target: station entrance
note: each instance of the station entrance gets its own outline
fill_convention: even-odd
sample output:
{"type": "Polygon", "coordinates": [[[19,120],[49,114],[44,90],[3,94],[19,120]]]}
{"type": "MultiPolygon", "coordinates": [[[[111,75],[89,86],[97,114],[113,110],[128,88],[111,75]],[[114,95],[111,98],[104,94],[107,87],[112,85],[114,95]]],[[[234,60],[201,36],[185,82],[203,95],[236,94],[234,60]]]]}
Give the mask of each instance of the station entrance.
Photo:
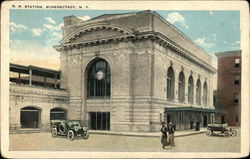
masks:
{"type": "Polygon", "coordinates": [[[90,119],[90,129],[95,130],[110,130],[110,112],[91,112],[89,113],[90,119]]]}

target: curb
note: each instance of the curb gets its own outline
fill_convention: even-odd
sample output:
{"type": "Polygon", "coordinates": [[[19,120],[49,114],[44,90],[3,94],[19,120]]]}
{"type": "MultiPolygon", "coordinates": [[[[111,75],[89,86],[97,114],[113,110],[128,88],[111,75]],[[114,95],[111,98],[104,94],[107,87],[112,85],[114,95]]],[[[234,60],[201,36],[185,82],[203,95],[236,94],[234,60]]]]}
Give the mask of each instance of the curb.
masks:
{"type": "MultiPolygon", "coordinates": [[[[90,134],[94,134],[107,135],[123,136],[136,137],[149,137],[153,138],[152,137],[158,138],[162,135],[158,134],[160,135],[149,135],[133,134],[122,134],[112,133],[96,132],[90,132],[90,134]]],[[[196,132],[184,134],[177,135],[174,137],[182,137],[194,135],[205,133],[207,131],[202,131],[200,132],[196,132]]]]}

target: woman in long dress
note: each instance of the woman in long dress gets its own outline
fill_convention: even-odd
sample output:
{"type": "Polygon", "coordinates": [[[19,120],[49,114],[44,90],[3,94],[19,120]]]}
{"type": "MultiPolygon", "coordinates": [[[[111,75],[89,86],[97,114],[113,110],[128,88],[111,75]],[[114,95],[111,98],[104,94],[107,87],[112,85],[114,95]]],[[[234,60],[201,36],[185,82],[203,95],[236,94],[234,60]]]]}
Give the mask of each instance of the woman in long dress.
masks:
{"type": "Polygon", "coordinates": [[[167,127],[167,129],[169,136],[169,142],[170,148],[175,147],[174,136],[174,124],[171,123],[173,122],[170,122],[167,127]]]}
{"type": "Polygon", "coordinates": [[[162,131],[161,139],[162,147],[164,150],[165,146],[168,146],[169,145],[168,140],[168,134],[167,127],[165,123],[162,123],[161,133],[162,131]]]}

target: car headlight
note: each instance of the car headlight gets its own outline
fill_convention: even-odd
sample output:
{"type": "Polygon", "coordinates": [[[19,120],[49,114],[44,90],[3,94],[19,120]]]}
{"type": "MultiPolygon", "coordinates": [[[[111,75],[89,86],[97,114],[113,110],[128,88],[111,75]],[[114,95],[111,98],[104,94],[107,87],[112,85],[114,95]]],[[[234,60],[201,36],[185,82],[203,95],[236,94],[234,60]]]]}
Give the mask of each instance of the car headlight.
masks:
{"type": "Polygon", "coordinates": [[[87,127],[83,127],[83,130],[86,131],[89,129],[87,127]]]}

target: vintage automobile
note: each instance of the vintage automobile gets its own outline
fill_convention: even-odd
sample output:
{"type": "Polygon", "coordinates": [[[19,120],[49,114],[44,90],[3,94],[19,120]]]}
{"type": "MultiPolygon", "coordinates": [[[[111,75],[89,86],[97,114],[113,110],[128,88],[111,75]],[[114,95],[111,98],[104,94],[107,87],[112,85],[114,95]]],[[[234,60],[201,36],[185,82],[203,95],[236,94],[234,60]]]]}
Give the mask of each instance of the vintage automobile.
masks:
{"type": "Polygon", "coordinates": [[[224,137],[235,136],[237,135],[237,130],[236,132],[235,128],[227,126],[229,125],[227,124],[208,124],[206,135],[208,136],[217,135],[223,135],[224,137]]]}
{"type": "Polygon", "coordinates": [[[51,134],[54,139],[57,135],[66,136],[67,136],[69,140],[73,141],[75,137],[81,137],[86,140],[87,139],[89,138],[89,132],[87,127],[83,127],[81,121],[79,120],[52,120],[50,121],[51,125],[51,134]]]}

